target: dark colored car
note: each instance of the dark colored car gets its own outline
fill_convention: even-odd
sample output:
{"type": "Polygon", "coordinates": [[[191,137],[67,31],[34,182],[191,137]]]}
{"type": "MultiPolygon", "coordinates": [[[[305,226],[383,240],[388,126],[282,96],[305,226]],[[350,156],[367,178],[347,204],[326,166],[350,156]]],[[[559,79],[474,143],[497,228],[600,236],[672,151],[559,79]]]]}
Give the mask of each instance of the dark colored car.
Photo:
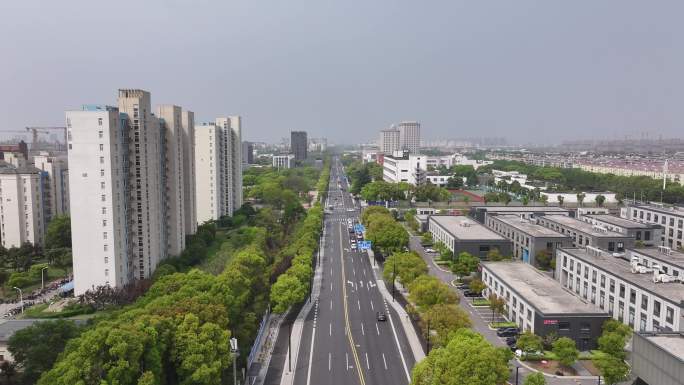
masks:
{"type": "Polygon", "coordinates": [[[469,284],[465,283],[460,283],[456,285],[457,288],[461,290],[468,290],[469,288],[469,284]]]}
{"type": "Polygon", "coordinates": [[[465,290],[463,294],[466,297],[480,297],[480,293],[475,292],[470,290],[465,290]]]}
{"type": "Polygon", "coordinates": [[[506,329],[501,329],[497,331],[497,335],[500,337],[511,337],[516,336],[520,333],[519,332],[518,328],[504,328],[506,329]]]}
{"type": "Polygon", "coordinates": [[[513,336],[505,338],[505,341],[508,346],[511,346],[516,345],[517,341],[517,337],[513,336]]]}
{"type": "Polygon", "coordinates": [[[382,322],[386,321],[386,316],[384,312],[377,312],[376,314],[377,320],[382,322]]]}

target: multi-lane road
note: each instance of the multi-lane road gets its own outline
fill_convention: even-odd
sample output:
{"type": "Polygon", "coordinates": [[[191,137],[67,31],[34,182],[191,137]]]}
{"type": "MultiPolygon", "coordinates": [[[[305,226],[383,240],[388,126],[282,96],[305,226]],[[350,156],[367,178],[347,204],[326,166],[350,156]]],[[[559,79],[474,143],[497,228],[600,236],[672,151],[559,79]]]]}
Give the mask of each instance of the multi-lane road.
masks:
{"type": "Polygon", "coordinates": [[[415,362],[397,315],[386,303],[377,286],[378,282],[373,269],[379,269],[370,262],[366,253],[351,249],[348,219],[358,222],[359,211],[349,193],[346,179],[339,159],[333,159],[328,199],[326,204],[324,248],[320,259],[322,276],[319,295],[314,299],[314,305],[305,322],[294,374],[294,383],[298,385],[317,385],[332,384],[337,385],[406,384],[410,383],[410,372],[415,362]],[[387,321],[378,321],[378,312],[386,313],[387,321]]]}

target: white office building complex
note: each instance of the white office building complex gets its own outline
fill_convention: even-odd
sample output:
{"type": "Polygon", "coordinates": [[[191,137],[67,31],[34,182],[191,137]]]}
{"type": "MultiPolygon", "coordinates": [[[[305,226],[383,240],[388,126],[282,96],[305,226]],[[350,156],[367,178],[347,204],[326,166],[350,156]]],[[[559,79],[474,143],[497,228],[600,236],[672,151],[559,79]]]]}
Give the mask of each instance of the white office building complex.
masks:
{"type": "Polygon", "coordinates": [[[185,142],[182,110],[175,106],[163,106],[159,108],[160,118],[152,113],[149,92],[135,89],[119,90],[118,107],[102,106],[84,106],[82,110],[66,112],[70,173],[69,182],[70,186],[73,260],[76,296],[101,285],[121,287],[136,279],[149,278],[163,258],[180,253],[184,247],[185,223],[185,202],[191,198],[186,196],[183,168],[185,152],[189,147],[185,142]]]}
{"type": "Polygon", "coordinates": [[[407,153],[395,152],[394,156],[385,156],[383,162],[383,181],[395,183],[402,182],[406,182],[413,185],[421,185],[426,183],[426,174],[427,168],[425,160],[427,156],[415,155],[407,153]]]}
{"type": "Polygon", "coordinates": [[[400,150],[400,131],[394,128],[385,129],[380,131],[379,151],[386,155],[392,155],[396,151],[400,150]]]}
{"type": "Polygon", "coordinates": [[[676,206],[670,206],[659,204],[634,204],[621,209],[621,217],[642,223],[655,224],[659,224],[663,227],[662,238],[662,245],[672,248],[682,249],[684,242],[684,208],[676,206]]]}
{"type": "Polygon", "coordinates": [[[630,326],[636,331],[668,330],[680,332],[684,330],[684,293],[682,282],[684,278],[681,274],[684,264],[684,259],[681,254],[674,256],[664,247],[656,251],[630,250],[625,254],[615,255],[590,246],[585,248],[558,249],[557,256],[556,277],[564,287],[607,312],[614,318],[630,326]],[[671,268],[666,272],[658,260],[668,260],[671,268]]]}
{"type": "Polygon", "coordinates": [[[211,123],[195,126],[196,196],[198,224],[210,220],[216,220],[224,216],[229,216],[242,205],[242,163],[241,120],[239,116],[217,118],[215,123],[211,123]]]}
{"type": "Polygon", "coordinates": [[[420,134],[420,123],[413,121],[406,121],[398,123],[397,127],[400,132],[400,149],[409,151],[409,152],[414,154],[419,152],[421,135],[420,134]]]}
{"type": "Polygon", "coordinates": [[[285,155],[274,155],[272,158],[272,166],[273,168],[282,169],[288,169],[292,167],[294,163],[294,155],[292,154],[287,154],[285,155]]]}
{"type": "Polygon", "coordinates": [[[44,201],[45,202],[47,183],[47,174],[34,167],[25,165],[17,167],[6,163],[5,167],[0,168],[0,231],[2,246],[6,248],[18,247],[27,242],[39,245],[43,245],[46,226],[44,201]]]}

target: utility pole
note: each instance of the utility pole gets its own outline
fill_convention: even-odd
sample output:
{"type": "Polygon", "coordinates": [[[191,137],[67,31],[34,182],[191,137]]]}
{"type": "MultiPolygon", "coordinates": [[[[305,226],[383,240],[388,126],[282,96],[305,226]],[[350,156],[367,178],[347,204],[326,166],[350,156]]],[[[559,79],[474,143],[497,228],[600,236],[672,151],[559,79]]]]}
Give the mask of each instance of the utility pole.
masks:
{"type": "Polygon", "coordinates": [[[239,352],[236,338],[230,338],[230,342],[231,352],[233,355],[233,373],[234,381],[233,385],[238,385],[237,380],[236,361],[237,357],[239,354],[239,352]]]}
{"type": "Polygon", "coordinates": [[[292,371],[291,366],[291,323],[288,323],[288,367],[290,373],[292,371]]]}
{"type": "Polygon", "coordinates": [[[520,367],[516,366],[516,377],[515,384],[518,385],[519,375],[519,368],[520,367]]]}
{"type": "Polygon", "coordinates": [[[395,300],[395,288],[396,270],[396,259],[393,259],[393,272],[392,291],[392,297],[393,303],[395,300]]]}

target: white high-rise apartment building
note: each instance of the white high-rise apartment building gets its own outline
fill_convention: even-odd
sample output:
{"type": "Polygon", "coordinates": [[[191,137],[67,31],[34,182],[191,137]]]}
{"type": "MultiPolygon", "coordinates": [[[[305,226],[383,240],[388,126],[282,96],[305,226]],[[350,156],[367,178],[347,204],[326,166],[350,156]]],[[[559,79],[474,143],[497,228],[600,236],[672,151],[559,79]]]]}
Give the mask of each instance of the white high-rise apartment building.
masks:
{"type": "Polygon", "coordinates": [[[418,153],[420,146],[420,123],[413,121],[406,121],[398,123],[398,129],[400,132],[400,150],[407,150],[411,153],[418,153]]]}
{"type": "Polygon", "coordinates": [[[138,227],[131,215],[132,191],[129,187],[129,135],[127,121],[119,112],[118,108],[109,106],[84,106],[82,111],[66,111],[66,117],[68,136],[68,156],[71,167],[70,184],[70,200],[74,203],[71,212],[73,267],[75,282],[75,294],[79,295],[97,286],[108,285],[115,287],[123,286],[134,278],[134,262],[132,258],[133,238],[133,229],[138,227]]]}
{"type": "Polygon", "coordinates": [[[34,156],[34,163],[35,167],[47,173],[48,189],[48,193],[45,200],[46,224],[55,216],[69,214],[68,168],[67,163],[67,158],[64,156],[56,156],[46,152],[42,152],[38,155],[34,156]]]}
{"type": "Polygon", "coordinates": [[[195,157],[197,222],[202,223],[209,220],[216,220],[223,216],[229,216],[242,205],[242,159],[241,120],[239,116],[216,118],[215,123],[204,124],[195,126],[195,157]]]}
{"type": "Polygon", "coordinates": [[[170,255],[180,254],[184,247],[186,201],[191,199],[185,189],[184,158],[193,159],[185,154],[187,148],[184,124],[192,120],[190,114],[185,116],[178,106],[162,106],[158,108],[159,118],[152,113],[149,92],[135,89],[119,90],[118,108],[106,106],[84,106],[83,110],[66,112],[68,136],[71,202],[79,202],[71,206],[72,240],[76,296],[101,285],[120,287],[136,279],[149,278],[161,260],[170,255]]]}
{"type": "Polygon", "coordinates": [[[23,166],[17,167],[9,166],[0,169],[0,228],[2,244],[5,248],[17,247],[26,242],[39,245],[43,245],[46,226],[44,202],[47,179],[46,174],[31,166],[23,166]]]}
{"type": "Polygon", "coordinates": [[[400,150],[400,130],[393,128],[381,130],[379,147],[381,152],[386,155],[392,155],[396,151],[400,150]]]}
{"type": "Polygon", "coordinates": [[[183,169],[184,165],[184,149],[183,138],[184,132],[182,124],[182,111],[179,106],[171,105],[157,106],[157,115],[163,122],[163,162],[165,181],[164,185],[166,197],[163,212],[166,225],[167,251],[168,255],[178,255],[185,247],[185,211],[184,206],[185,186],[183,169]]]}
{"type": "Polygon", "coordinates": [[[195,161],[195,130],[194,113],[190,111],[182,111],[182,120],[184,153],[183,162],[184,190],[185,235],[195,234],[197,230],[196,190],[195,161]]]}

